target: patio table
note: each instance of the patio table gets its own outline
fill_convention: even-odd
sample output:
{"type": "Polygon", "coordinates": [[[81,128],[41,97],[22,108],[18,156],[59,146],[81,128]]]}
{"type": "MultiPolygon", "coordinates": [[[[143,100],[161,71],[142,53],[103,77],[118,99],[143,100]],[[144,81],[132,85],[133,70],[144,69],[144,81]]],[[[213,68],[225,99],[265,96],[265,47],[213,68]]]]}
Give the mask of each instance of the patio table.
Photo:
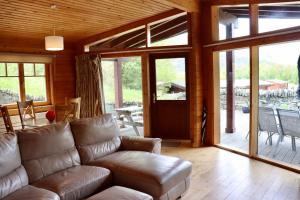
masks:
{"type": "Polygon", "coordinates": [[[143,110],[143,108],[138,106],[130,106],[128,107],[119,108],[115,109],[115,110],[117,114],[117,119],[121,121],[122,125],[121,127],[123,127],[126,125],[132,126],[137,136],[141,136],[137,127],[143,127],[143,122],[142,117],[133,117],[142,114],[143,110]],[[126,119],[127,121],[123,120],[126,119]]]}

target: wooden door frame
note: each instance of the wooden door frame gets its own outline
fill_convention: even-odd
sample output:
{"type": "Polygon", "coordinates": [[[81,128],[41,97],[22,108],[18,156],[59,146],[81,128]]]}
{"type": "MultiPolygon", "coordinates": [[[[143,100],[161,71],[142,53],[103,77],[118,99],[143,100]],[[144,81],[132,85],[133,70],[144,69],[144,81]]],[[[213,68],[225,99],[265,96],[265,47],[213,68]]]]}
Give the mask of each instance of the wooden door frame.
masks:
{"type": "MultiPolygon", "coordinates": [[[[149,56],[149,86],[149,95],[148,93],[149,101],[149,126],[150,134],[152,131],[152,119],[151,121],[152,115],[150,114],[154,112],[152,112],[153,100],[153,96],[154,92],[156,95],[156,88],[154,85],[156,82],[156,78],[155,73],[156,75],[155,67],[155,63],[153,62],[155,59],[172,58],[185,58],[185,74],[186,94],[186,100],[185,100],[187,105],[186,110],[187,110],[186,117],[187,121],[186,134],[188,140],[191,140],[190,127],[190,106],[191,102],[190,89],[190,68],[189,66],[191,62],[190,59],[190,54],[189,52],[181,51],[183,52],[178,52],[168,53],[170,52],[164,53],[150,53],[149,56]]],[[[165,101],[174,101],[172,100],[162,100],[165,101]]]]}

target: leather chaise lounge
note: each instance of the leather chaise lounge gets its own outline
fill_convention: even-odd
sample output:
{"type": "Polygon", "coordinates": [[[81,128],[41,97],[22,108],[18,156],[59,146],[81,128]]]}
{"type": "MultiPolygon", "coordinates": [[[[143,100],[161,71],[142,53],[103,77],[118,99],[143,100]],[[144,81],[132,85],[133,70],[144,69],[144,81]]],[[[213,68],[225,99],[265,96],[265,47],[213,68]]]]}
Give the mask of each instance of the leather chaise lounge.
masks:
{"type": "Polygon", "coordinates": [[[70,123],[60,123],[33,129],[18,131],[17,136],[8,134],[0,137],[0,199],[23,199],[72,200],[88,198],[104,190],[114,185],[130,188],[134,191],[138,191],[152,196],[154,200],[174,200],[180,197],[189,188],[190,176],[192,167],[190,162],[174,157],[160,155],[161,139],[155,138],[143,138],[121,137],[116,122],[109,113],[101,117],[80,119],[70,123]]]}

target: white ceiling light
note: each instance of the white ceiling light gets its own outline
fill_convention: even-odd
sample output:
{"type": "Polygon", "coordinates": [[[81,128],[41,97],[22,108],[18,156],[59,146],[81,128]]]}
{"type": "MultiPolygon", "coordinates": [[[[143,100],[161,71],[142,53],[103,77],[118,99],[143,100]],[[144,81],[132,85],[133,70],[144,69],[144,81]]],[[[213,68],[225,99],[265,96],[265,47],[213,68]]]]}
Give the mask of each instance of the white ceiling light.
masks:
{"type": "MultiPolygon", "coordinates": [[[[55,26],[53,29],[53,35],[49,36],[46,36],[45,39],[45,49],[49,51],[59,51],[64,49],[64,38],[61,36],[56,36],[55,33],[55,26]]],[[[56,7],[56,5],[51,5],[51,9],[54,10],[56,7]]]]}

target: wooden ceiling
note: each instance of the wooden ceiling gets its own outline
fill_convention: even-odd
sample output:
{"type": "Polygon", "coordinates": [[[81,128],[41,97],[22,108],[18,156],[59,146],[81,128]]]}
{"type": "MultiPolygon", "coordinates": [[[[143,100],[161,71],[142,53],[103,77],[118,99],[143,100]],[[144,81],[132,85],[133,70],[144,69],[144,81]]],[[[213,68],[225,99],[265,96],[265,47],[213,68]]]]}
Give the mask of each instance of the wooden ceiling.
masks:
{"type": "Polygon", "coordinates": [[[9,38],[14,37],[43,39],[47,35],[52,34],[54,25],[56,28],[56,34],[64,36],[66,41],[75,42],[96,34],[107,31],[125,24],[162,13],[174,8],[164,2],[149,0],[64,0],[7,0],[1,0],[0,3],[0,38],[9,38]],[[53,10],[49,7],[53,4],[55,4],[57,8],[53,10]]]}

